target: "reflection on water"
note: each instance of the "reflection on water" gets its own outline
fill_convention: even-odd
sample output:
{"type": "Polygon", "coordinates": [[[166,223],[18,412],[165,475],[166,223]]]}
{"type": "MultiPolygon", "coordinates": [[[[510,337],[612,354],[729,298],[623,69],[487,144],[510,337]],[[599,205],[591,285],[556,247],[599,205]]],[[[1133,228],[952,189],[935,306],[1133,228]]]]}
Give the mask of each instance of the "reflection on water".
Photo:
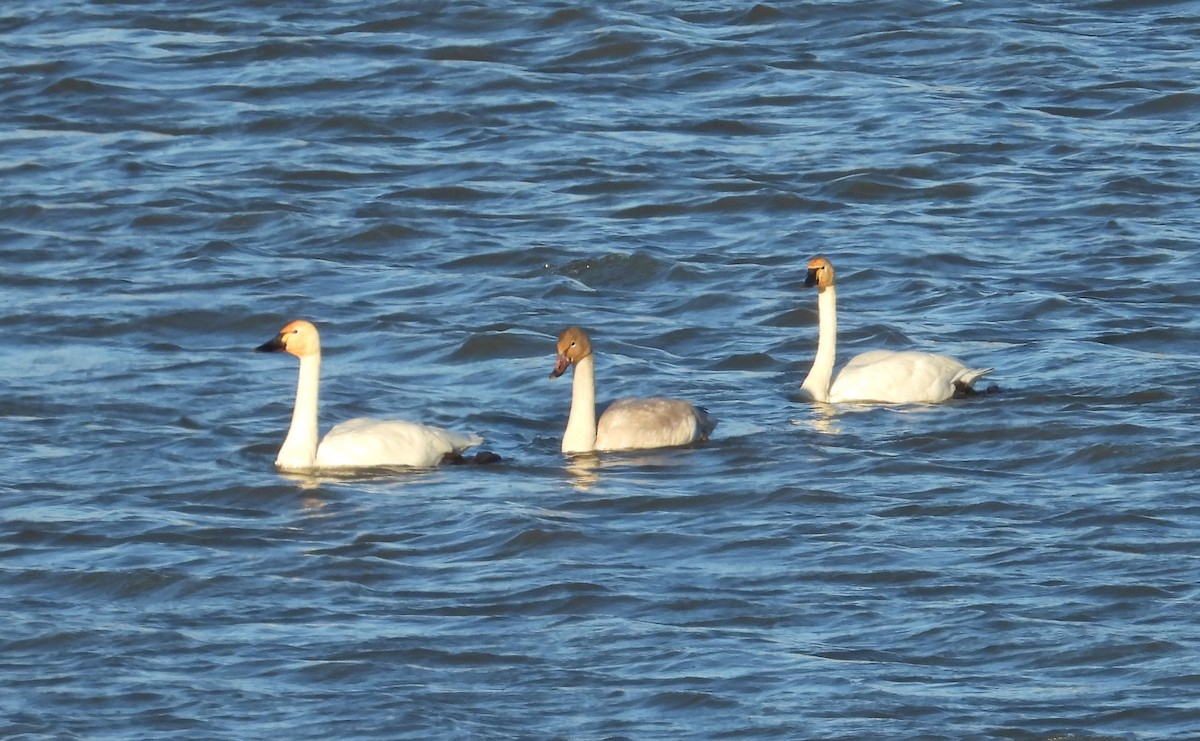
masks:
{"type": "Polygon", "coordinates": [[[806,419],[792,419],[791,424],[809,429],[817,433],[825,435],[834,435],[841,434],[841,427],[837,424],[838,410],[836,405],[818,402],[809,402],[811,406],[811,416],[806,419]]]}
{"type": "Polygon", "coordinates": [[[597,453],[578,453],[568,456],[565,468],[572,486],[581,492],[586,492],[592,489],[600,479],[598,471],[602,464],[600,457],[597,453]]]}
{"type": "Polygon", "coordinates": [[[564,467],[573,487],[580,491],[592,490],[601,480],[603,471],[648,470],[678,468],[689,470],[695,461],[688,453],[703,453],[703,449],[712,446],[707,442],[685,446],[626,451],[609,451],[573,454],[566,456],[564,467]]]}
{"type": "Polygon", "coordinates": [[[402,486],[415,485],[439,473],[439,469],[398,466],[387,466],[357,469],[317,469],[309,472],[276,470],[278,476],[294,484],[301,489],[308,490],[319,488],[323,486],[339,484],[367,484],[375,482],[383,482],[402,486]]]}

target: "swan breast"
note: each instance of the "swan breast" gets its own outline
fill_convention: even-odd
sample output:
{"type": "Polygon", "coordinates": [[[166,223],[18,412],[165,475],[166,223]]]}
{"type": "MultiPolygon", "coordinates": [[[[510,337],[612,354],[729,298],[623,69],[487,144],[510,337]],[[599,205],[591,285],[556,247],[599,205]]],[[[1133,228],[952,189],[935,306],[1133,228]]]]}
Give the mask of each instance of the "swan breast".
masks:
{"type": "Polygon", "coordinates": [[[613,401],[601,416],[597,425],[596,450],[626,450],[678,446],[706,440],[717,424],[706,411],[685,400],[661,398],[632,398],[613,401]]]}
{"type": "Polygon", "coordinates": [[[341,423],[330,429],[321,442],[317,452],[317,467],[324,468],[377,467],[394,466],[430,467],[439,464],[446,454],[460,452],[465,449],[482,443],[482,438],[476,435],[463,435],[440,428],[402,420],[387,420],[356,418],[341,423]]]}

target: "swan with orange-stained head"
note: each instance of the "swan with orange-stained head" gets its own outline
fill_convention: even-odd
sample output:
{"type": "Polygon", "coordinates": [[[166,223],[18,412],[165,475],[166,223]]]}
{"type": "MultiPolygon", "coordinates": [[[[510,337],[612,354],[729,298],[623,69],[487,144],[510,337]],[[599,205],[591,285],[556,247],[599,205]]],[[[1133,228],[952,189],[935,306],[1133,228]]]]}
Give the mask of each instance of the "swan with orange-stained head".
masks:
{"type": "Polygon", "coordinates": [[[706,440],[718,423],[703,409],[683,400],[664,398],[626,398],[612,402],[597,421],[596,412],[594,357],[590,338],[583,328],[572,326],[561,331],[558,339],[556,363],[550,378],[557,378],[573,366],[572,403],[562,442],[563,453],[580,453],[645,449],[680,446],[706,440]]]}
{"type": "Polygon", "coordinates": [[[853,357],[833,379],[833,368],[835,363],[837,326],[836,294],[833,265],[824,256],[818,256],[809,260],[805,286],[818,288],[818,314],[819,328],[817,352],[811,368],[801,387],[801,392],[813,401],[835,403],[855,402],[896,404],[935,403],[950,399],[957,393],[972,393],[977,380],[993,369],[973,369],[951,357],[926,352],[874,350],[853,357]]]}
{"type": "Polygon", "coordinates": [[[402,466],[415,467],[432,467],[470,447],[480,444],[483,439],[476,435],[463,435],[440,428],[407,421],[355,418],[335,425],[320,441],[318,431],[318,399],[321,352],[319,333],[312,323],[300,319],[287,324],[276,337],[255,349],[260,352],[286,352],[297,357],[300,363],[299,377],[291,425],[275,462],[279,470],[301,472],[326,469],[345,469],[402,466]]]}

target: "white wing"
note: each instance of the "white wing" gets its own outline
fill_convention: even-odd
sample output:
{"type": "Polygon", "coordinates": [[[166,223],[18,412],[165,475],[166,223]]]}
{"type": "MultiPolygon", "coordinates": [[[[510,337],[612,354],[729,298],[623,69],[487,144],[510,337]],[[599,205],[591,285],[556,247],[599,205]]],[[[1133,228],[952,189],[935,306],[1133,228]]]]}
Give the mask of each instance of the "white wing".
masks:
{"type": "Polygon", "coordinates": [[[338,424],[325,435],[317,451],[317,466],[323,468],[336,468],[398,466],[428,467],[438,465],[447,453],[458,452],[481,443],[483,439],[476,435],[461,435],[441,428],[400,420],[384,420],[356,418],[338,424]]]}
{"type": "Polygon", "coordinates": [[[830,402],[935,403],[951,398],[960,386],[968,388],[992,369],[970,369],[959,361],[947,356],[912,351],[902,352],[877,350],[863,353],[851,359],[834,380],[830,389],[830,402]]]}

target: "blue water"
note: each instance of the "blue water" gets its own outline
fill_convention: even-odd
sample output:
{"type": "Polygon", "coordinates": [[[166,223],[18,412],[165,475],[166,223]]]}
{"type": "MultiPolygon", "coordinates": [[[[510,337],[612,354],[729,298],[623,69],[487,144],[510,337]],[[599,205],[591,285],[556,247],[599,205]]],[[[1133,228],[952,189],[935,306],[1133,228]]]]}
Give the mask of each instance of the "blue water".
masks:
{"type": "Polygon", "coordinates": [[[1200,504],[1200,311],[1195,265],[1200,219],[1200,8],[1184,2],[756,4],[642,2],[584,6],[557,3],[15,2],[0,7],[0,256],[0,443],[6,462],[0,482],[0,737],[19,739],[479,739],[1178,739],[1200,737],[1200,504]],[[503,463],[340,478],[286,477],[273,470],[296,390],[294,361],[250,351],[299,316],[323,331],[323,426],[357,415],[397,416],[482,434],[503,463]],[[816,296],[803,288],[807,258],[819,253],[838,265],[840,358],[872,348],[936,350],[988,368],[999,393],[922,408],[819,408],[797,396],[816,345],[816,296]],[[558,451],[571,393],[567,380],[549,381],[557,332],[568,323],[589,327],[596,348],[599,397],[664,394],[702,402],[720,422],[712,441],[693,448],[570,460],[558,451]]]}

